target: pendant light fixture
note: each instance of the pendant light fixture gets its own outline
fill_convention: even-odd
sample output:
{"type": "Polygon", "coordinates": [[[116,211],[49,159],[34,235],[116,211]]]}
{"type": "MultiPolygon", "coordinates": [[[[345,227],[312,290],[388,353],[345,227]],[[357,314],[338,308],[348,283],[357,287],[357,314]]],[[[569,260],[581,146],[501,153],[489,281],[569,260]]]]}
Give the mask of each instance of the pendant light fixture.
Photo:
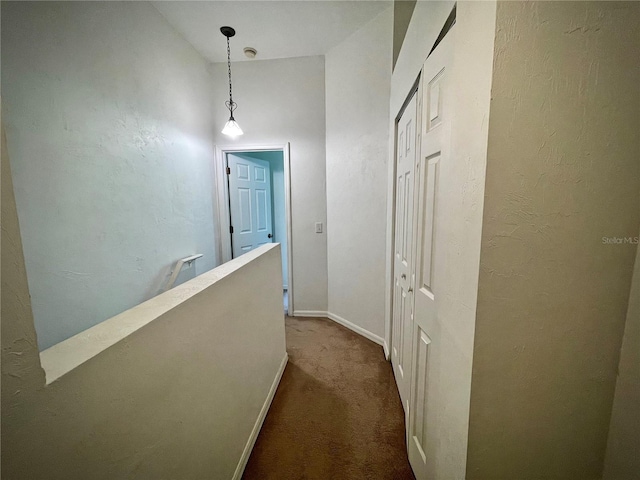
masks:
{"type": "Polygon", "coordinates": [[[235,120],[233,114],[233,113],[236,108],[237,104],[233,101],[232,96],[231,66],[230,57],[230,43],[229,39],[235,35],[235,31],[232,27],[224,26],[220,28],[221,33],[227,38],[228,75],[229,79],[229,101],[225,102],[225,104],[229,110],[230,116],[221,133],[233,137],[243,135],[243,131],[235,120]]]}

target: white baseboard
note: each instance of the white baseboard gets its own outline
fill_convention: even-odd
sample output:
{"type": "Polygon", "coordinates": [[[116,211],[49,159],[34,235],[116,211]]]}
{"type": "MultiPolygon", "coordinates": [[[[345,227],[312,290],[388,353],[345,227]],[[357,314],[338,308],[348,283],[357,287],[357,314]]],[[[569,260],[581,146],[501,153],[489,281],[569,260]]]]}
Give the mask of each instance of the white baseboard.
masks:
{"type": "Polygon", "coordinates": [[[382,344],[386,360],[389,360],[390,358],[390,352],[386,339],[385,339],[382,344]]]}
{"type": "Polygon", "coordinates": [[[274,397],[282,376],[287,364],[288,359],[288,355],[285,353],[268,394],[244,449],[234,474],[233,476],[233,480],[240,480],[243,474],[249,458],[269,409],[274,397]]]}
{"type": "Polygon", "coordinates": [[[300,310],[294,310],[293,315],[295,317],[313,317],[328,318],[328,312],[324,311],[320,311],[300,310]]]}
{"type": "MultiPolygon", "coordinates": [[[[328,318],[362,336],[384,347],[385,343],[383,338],[339,316],[327,311],[301,311],[297,310],[293,312],[295,317],[315,317],[328,318]]],[[[385,355],[387,355],[387,351],[385,349],[385,355]]]]}
{"type": "Polygon", "coordinates": [[[380,345],[384,345],[384,339],[381,337],[341,317],[330,312],[327,312],[328,318],[338,323],[368,339],[380,345]]]}

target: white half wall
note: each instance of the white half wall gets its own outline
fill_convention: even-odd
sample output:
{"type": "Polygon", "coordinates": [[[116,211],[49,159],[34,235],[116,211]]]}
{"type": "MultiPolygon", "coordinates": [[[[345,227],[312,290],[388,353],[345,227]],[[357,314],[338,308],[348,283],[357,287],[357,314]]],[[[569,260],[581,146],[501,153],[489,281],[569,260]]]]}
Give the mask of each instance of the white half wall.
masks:
{"type": "Polygon", "coordinates": [[[387,169],[389,142],[388,125],[392,51],[393,8],[389,7],[370,22],[327,53],[325,66],[326,84],[326,139],[328,282],[328,311],[380,337],[384,335],[386,197],[387,169]]]}
{"type": "Polygon", "coordinates": [[[2,2],[2,108],[12,162],[18,213],[21,223],[26,263],[39,346],[42,350],[158,294],[176,260],[197,253],[205,254],[181,279],[208,271],[218,263],[214,225],[211,81],[206,62],[151,5],[140,2],[2,2]]]}
{"type": "Polygon", "coordinates": [[[244,135],[234,140],[219,133],[229,116],[218,105],[223,106],[228,97],[227,64],[213,64],[211,68],[214,80],[212,89],[216,114],[214,123],[216,144],[222,146],[283,145],[290,141],[291,206],[292,210],[292,260],[295,309],[327,311],[327,255],[326,230],[319,234],[315,234],[315,222],[326,224],[325,118],[325,66],[323,56],[313,56],[278,60],[237,62],[232,65],[234,101],[239,104],[234,116],[244,131],[244,135]]]}
{"type": "Polygon", "coordinates": [[[154,480],[159,478],[202,479],[239,479],[286,363],[279,246],[267,245],[225,264],[89,330],[54,346],[47,360],[48,369],[82,356],[88,349],[110,337],[121,336],[109,348],[82,360],[52,383],[46,386],[36,341],[5,141],[2,145],[2,393],[2,476],[9,479],[103,479],[130,478],[154,480]],[[137,326],[122,336],[122,332],[137,322],[137,326]]]}

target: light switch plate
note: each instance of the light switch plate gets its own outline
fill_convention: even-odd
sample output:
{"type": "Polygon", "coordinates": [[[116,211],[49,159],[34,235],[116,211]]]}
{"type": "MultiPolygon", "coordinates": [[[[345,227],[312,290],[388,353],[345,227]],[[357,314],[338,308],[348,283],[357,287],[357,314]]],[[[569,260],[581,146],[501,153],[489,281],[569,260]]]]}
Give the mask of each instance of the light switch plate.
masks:
{"type": "Polygon", "coordinates": [[[322,222],[316,222],[315,225],[315,232],[318,233],[322,233],[323,231],[323,226],[322,222]]]}

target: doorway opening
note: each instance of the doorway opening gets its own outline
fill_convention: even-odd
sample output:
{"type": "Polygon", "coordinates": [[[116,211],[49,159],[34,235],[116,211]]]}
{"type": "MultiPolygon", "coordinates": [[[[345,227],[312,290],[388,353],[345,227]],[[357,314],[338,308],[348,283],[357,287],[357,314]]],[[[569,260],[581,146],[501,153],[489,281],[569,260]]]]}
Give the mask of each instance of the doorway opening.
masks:
{"type": "Polygon", "coordinates": [[[293,286],[292,261],[290,183],[289,144],[284,145],[241,146],[216,147],[216,170],[222,255],[223,263],[239,256],[265,243],[281,243],[283,301],[284,312],[290,316],[293,311],[293,286]]]}

